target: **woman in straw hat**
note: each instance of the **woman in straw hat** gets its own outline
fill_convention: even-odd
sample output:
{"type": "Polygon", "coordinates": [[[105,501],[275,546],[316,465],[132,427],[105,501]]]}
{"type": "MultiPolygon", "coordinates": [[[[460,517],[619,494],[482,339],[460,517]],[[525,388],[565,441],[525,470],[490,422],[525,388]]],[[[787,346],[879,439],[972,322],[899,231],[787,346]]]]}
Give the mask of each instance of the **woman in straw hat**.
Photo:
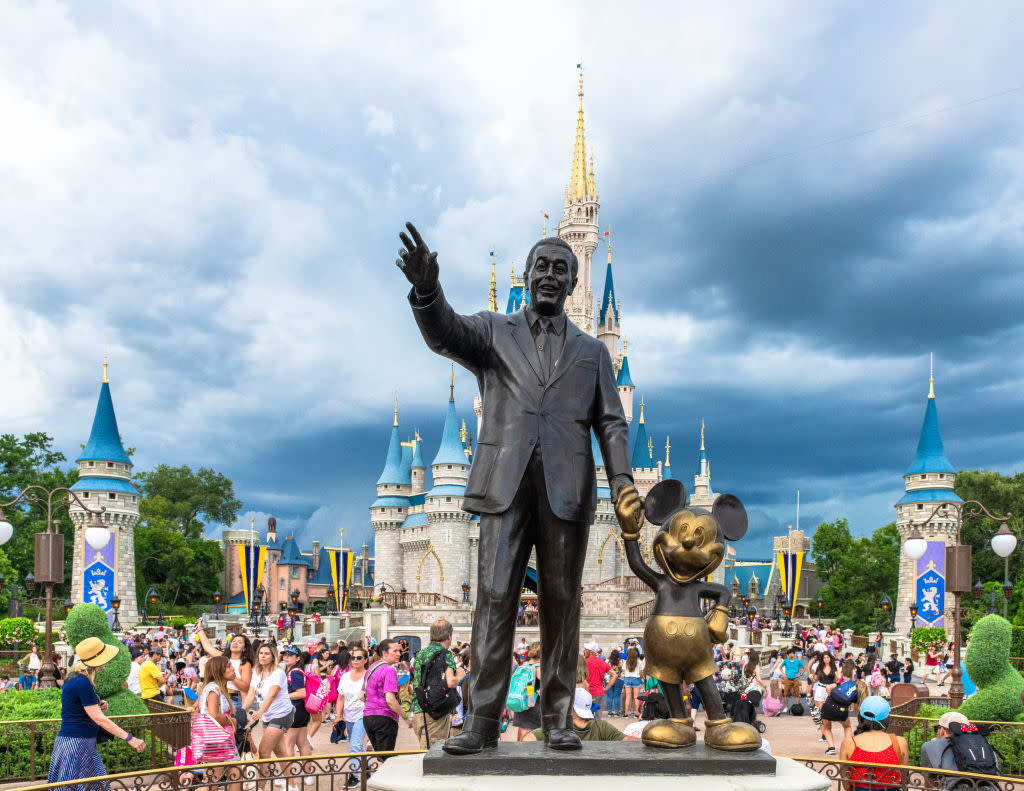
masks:
{"type": "MultiPolygon", "coordinates": [[[[123,739],[140,753],[145,749],[145,742],[124,730],[105,715],[107,703],[98,698],[94,686],[96,673],[118,654],[119,647],[107,645],[98,637],[90,637],[80,642],[75,648],[77,659],[61,689],[61,727],[54,743],[48,779],[51,783],[101,776],[107,773],[97,749],[97,738],[100,727],[116,738],[123,739]]],[[[68,784],[67,791],[85,791],[86,784],[68,784]]]]}

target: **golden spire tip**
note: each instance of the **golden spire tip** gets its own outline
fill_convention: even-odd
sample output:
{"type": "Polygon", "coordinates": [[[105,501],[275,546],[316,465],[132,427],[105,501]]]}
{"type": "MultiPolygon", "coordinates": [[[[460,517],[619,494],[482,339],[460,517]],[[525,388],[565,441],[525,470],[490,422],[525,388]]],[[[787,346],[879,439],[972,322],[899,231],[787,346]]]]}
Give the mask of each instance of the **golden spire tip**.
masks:
{"type": "Polygon", "coordinates": [[[930,376],[929,381],[930,385],[928,398],[935,399],[934,386],[934,353],[930,353],[930,376]]]}
{"type": "Polygon", "coordinates": [[[700,450],[703,451],[705,450],[705,438],[704,440],[705,424],[702,418],[701,429],[701,441],[700,450]]]}
{"type": "Polygon", "coordinates": [[[640,414],[639,421],[642,425],[645,421],[644,414],[645,403],[644,398],[645,397],[641,396],[640,407],[640,414]]]}
{"type": "Polygon", "coordinates": [[[665,449],[666,453],[665,460],[665,465],[670,467],[670,448],[671,448],[669,436],[667,434],[666,438],[666,442],[665,449]]]}
{"type": "Polygon", "coordinates": [[[452,362],[451,369],[450,396],[450,401],[454,403],[454,393],[455,381],[456,381],[454,369],[454,365],[452,362]]]}
{"type": "Polygon", "coordinates": [[[103,370],[103,374],[102,383],[109,383],[108,372],[108,357],[106,351],[104,354],[103,370]]]}
{"type": "Polygon", "coordinates": [[[396,388],[394,399],[394,421],[393,425],[397,427],[398,425],[398,410],[399,406],[398,395],[397,389],[396,388]]]}

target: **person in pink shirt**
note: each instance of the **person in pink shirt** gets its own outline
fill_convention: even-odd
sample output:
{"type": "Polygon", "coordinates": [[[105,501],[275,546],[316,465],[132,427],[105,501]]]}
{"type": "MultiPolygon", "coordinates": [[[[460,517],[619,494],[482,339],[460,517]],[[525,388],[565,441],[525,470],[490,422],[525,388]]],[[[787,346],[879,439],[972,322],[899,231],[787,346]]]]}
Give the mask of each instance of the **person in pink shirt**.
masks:
{"type": "Polygon", "coordinates": [[[595,716],[600,719],[600,707],[603,706],[606,688],[605,683],[605,675],[611,671],[610,665],[598,654],[599,648],[596,642],[589,642],[584,644],[584,656],[587,668],[587,676],[588,690],[593,698],[593,702],[598,704],[599,708],[595,709],[595,716]]]}
{"type": "Polygon", "coordinates": [[[403,711],[398,695],[398,682],[395,667],[401,656],[401,645],[396,641],[385,639],[380,642],[381,660],[370,667],[364,677],[365,703],[363,714],[364,727],[374,751],[393,751],[397,739],[399,720],[405,719],[408,727],[412,728],[412,722],[409,718],[408,713],[403,711]]]}

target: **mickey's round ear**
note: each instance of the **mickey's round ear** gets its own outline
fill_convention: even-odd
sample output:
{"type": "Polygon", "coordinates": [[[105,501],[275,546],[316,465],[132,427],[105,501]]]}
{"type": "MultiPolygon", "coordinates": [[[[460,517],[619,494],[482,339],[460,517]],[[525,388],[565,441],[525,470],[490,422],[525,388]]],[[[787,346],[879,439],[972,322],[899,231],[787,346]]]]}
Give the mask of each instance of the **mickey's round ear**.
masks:
{"type": "Polygon", "coordinates": [[[748,530],[748,519],[744,506],[738,498],[731,494],[722,494],[715,500],[712,510],[712,514],[722,535],[726,540],[735,541],[743,537],[748,530]]]}
{"type": "Polygon", "coordinates": [[[685,486],[681,481],[674,479],[666,479],[655,485],[648,493],[645,499],[645,514],[647,521],[660,526],[671,513],[685,505],[686,499],[686,491],[685,486]]]}

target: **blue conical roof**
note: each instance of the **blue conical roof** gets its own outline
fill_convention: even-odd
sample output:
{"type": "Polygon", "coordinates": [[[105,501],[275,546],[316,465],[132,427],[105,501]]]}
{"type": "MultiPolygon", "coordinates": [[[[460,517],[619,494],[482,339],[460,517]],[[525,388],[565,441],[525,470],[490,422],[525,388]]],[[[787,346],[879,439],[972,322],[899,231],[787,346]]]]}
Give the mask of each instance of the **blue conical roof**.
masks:
{"type": "Polygon", "coordinates": [[[458,421],[456,415],[454,399],[448,401],[446,417],[440,447],[431,465],[448,464],[468,464],[463,445],[460,437],[458,421]]]}
{"type": "Polygon", "coordinates": [[[411,466],[414,468],[418,467],[421,468],[425,467],[425,463],[424,463],[421,450],[422,446],[422,441],[418,439],[414,439],[414,444],[415,446],[411,466]]]}
{"type": "Polygon", "coordinates": [[[400,471],[401,483],[407,484],[411,484],[411,470],[413,451],[413,446],[404,443],[401,447],[402,453],[400,471]]]}
{"type": "Polygon", "coordinates": [[[622,364],[617,377],[616,386],[624,386],[635,387],[630,375],[627,355],[622,357],[622,364]]]}
{"type": "Polygon", "coordinates": [[[631,465],[633,469],[648,468],[652,466],[645,423],[641,420],[638,425],[631,461],[631,465]]]}
{"type": "Polygon", "coordinates": [[[605,287],[600,312],[600,323],[604,325],[609,308],[613,311],[615,324],[619,322],[618,306],[615,303],[615,296],[611,261],[607,263],[605,287]]]}
{"type": "Polygon", "coordinates": [[[926,410],[915,458],[904,475],[936,472],[951,473],[955,474],[956,470],[945,456],[944,448],[938,422],[936,405],[934,396],[928,396],[926,410]]]}
{"type": "Polygon", "coordinates": [[[402,450],[397,421],[392,428],[385,466],[376,484],[399,484],[404,482],[402,478],[402,450]]]}
{"type": "Polygon", "coordinates": [[[111,397],[109,384],[103,381],[89,439],[78,461],[85,460],[99,460],[131,464],[130,458],[126,454],[121,441],[111,397]]]}

